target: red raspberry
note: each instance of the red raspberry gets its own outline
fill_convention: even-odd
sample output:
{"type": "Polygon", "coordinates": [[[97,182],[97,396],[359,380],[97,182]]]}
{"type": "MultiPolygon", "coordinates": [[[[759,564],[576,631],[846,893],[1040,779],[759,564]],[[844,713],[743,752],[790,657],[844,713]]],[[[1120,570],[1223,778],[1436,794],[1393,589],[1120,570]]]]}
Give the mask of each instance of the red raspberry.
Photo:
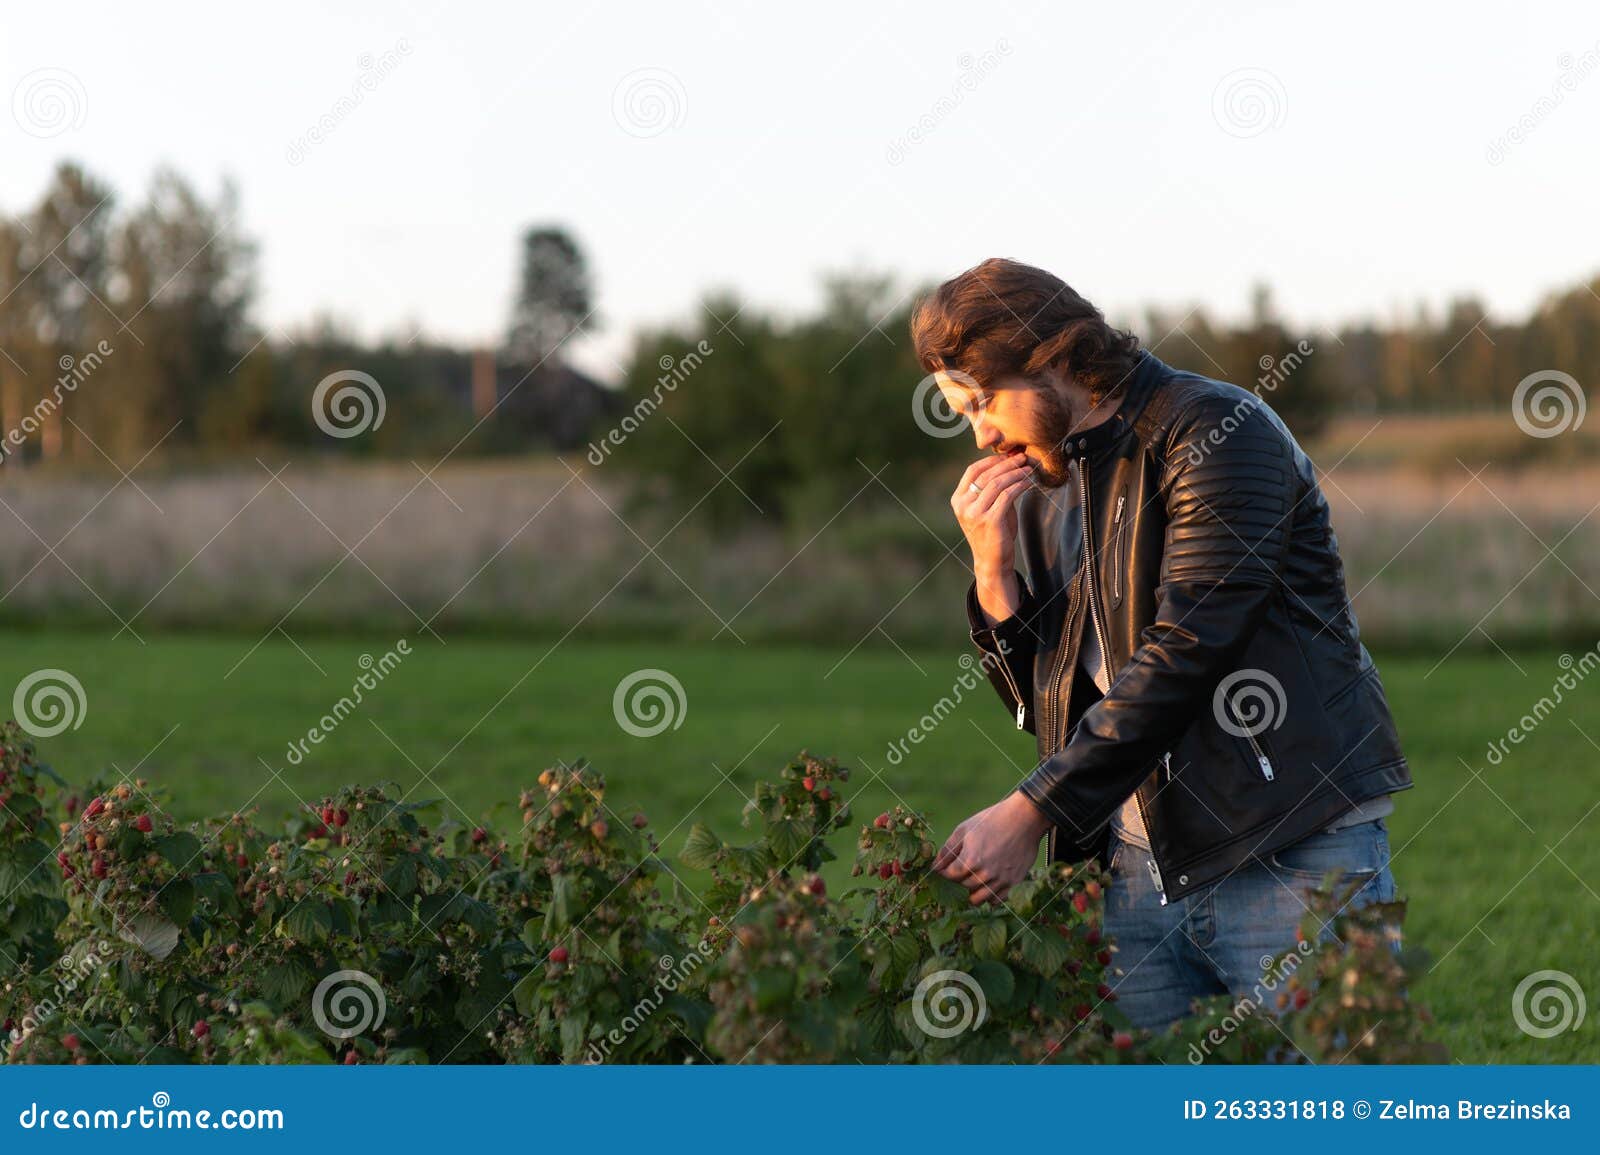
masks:
{"type": "Polygon", "coordinates": [[[210,1028],[208,1022],[202,1019],[197,1021],[192,1028],[192,1033],[196,1039],[204,1039],[210,1034],[210,1028]]]}
{"type": "Polygon", "coordinates": [[[802,779],[803,788],[807,791],[810,792],[815,790],[815,778],[808,776],[802,779]]]}
{"type": "Polygon", "coordinates": [[[1113,1046],[1120,1051],[1125,1051],[1130,1049],[1133,1045],[1134,1041],[1131,1035],[1126,1032],[1116,1032],[1113,1037],[1113,1046]]]}
{"type": "Polygon", "coordinates": [[[1074,895],[1072,901],[1073,908],[1080,914],[1087,912],[1089,905],[1089,898],[1081,892],[1074,895]]]}
{"type": "Polygon", "coordinates": [[[886,812],[879,815],[874,821],[874,825],[879,829],[887,829],[891,821],[889,814],[886,812]]]}
{"type": "Polygon", "coordinates": [[[349,820],[349,814],[347,810],[339,809],[334,812],[332,822],[335,827],[341,828],[347,825],[349,820]]]}
{"type": "Polygon", "coordinates": [[[550,961],[559,964],[563,964],[567,962],[569,957],[569,951],[563,946],[557,946],[551,950],[549,955],[550,961]]]}
{"type": "Polygon", "coordinates": [[[136,819],[134,824],[137,830],[141,832],[148,833],[153,830],[153,824],[149,815],[139,815],[136,819]]]}

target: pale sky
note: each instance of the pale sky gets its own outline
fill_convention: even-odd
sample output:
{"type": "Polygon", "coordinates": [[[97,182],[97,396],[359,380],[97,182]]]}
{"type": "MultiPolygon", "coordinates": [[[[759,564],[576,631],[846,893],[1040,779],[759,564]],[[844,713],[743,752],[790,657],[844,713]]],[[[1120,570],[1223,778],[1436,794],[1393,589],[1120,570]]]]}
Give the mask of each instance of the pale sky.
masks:
{"type": "Polygon", "coordinates": [[[14,214],[34,202],[59,159],[76,158],[135,202],[158,163],[171,163],[209,194],[228,176],[241,190],[242,229],[260,243],[258,323],[288,329],[330,312],[369,336],[423,330],[442,340],[491,341],[503,328],[515,271],[515,237],[530,221],[566,224],[589,252],[607,330],[577,347],[575,360],[610,380],[637,326],[683,318],[707,289],[733,287],[764,307],[801,310],[815,303],[823,273],[853,269],[893,272],[906,287],[999,254],[1046,266],[1124,322],[1145,302],[1242,316],[1252,282],[1269,281],[1288,316],[1314,326],[1477,293],[1498,316],[1519,316],[1547,292],[1600,273],[1600,7],[1587,3],[1420,6],[1397,4],[1070,5],[1042,3],[525,5],[519,4],[9,5],[0,21],[0,85],[10,106],[0,118],[0,210],[14,214]],[[331,127],[319,142],[303,139],[320,118],[331,127]]]}

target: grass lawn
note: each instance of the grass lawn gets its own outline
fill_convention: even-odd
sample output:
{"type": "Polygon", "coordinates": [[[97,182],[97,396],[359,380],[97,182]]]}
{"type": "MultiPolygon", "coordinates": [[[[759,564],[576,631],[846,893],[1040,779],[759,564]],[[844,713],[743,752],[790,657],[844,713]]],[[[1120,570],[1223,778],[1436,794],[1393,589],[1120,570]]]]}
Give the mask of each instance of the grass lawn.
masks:
{"type": "MultiPolygon", "coordinates": [[[[44,757],[71,781],[114,766],[172,790],[174,813],[189,818],[255,803],[270,815],[350,781],[394,780],[414,798],[438,798],[456,816],[511,818],[517,792],[550,763],[586,756],[608,776],[608,801],[622,814],[640,805],[672,855],[697,819],[734,836],[745,791],[804,747],[853,767],[852,806],[864,818],[896,799],[927,812],[943,829],[1003,795],[1032,764],[1033,739],[1015,729],[989,688],[959,663],[959,652],[769,648],[422,641],[357,709],[295,765],[288,751],[354,685],[362,655],[382,656],[393,639],[267,640],[216,635],[108,639],[104,633],[0,633],[0,691],[41,667],[68,670],[83,684],[87,705],[80,727],[39,743],[44,757]],[[624,677],[647,666],[668,670],[682,684],[687,704],[677,727],[644,739],[623,731],[613,713],[613,692],[624,677]],[[894,765],[887,751],[946,696],[957,708],[894,765]]],[[[1529,972],[1554,968],[1575,978],[1591,998],[1600,997],[1600,680],[1579,684],[1497,767],[1486,751],[1550,692],[1561,671],[1554,651],[1489,657],[1379,659],[1417,782],[1390,820],[1397,881],[1411,902],[1406,936],[1433,956],[1415,990],[1432,1006],[1454,1057],[1465,1062],[1600,1062],[1599,1006],[1580,1028],[1543,1040],[1524,1033],[1512,1018],[1512,991],[1529,972]]],[[[831,881],[842,884],[848,871],[849,839],[840,838],[831,881]]]]}

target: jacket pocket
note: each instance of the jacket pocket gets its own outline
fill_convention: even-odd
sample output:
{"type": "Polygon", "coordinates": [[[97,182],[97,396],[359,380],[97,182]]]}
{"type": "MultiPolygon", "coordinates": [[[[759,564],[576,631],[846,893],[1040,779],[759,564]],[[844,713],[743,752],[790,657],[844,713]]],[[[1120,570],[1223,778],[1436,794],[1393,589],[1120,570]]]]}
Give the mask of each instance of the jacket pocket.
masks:
{"type": "Polygon", "coordinates": [[[1124,599],[1124,587],[1127,581],[1125,547],[1129,517],[1127,506],[1128,489],[1124,488],[1118,493],[1114,506],[1111,529],[1109,537],[1106,570],[1108,585],[1108,609],[1118,609],[1124,599]]]}

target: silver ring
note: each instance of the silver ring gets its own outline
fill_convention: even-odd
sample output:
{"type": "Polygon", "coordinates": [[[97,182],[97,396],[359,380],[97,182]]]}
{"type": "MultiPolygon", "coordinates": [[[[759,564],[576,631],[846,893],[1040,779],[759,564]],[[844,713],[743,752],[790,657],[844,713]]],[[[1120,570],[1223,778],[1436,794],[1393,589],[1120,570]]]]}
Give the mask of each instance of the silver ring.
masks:
{"type": "Polygon", "coordinates": [[[982,490],[982,486],[975,482],[969,483],[969,491],[975,495],[980,494],[982,490]]]}

